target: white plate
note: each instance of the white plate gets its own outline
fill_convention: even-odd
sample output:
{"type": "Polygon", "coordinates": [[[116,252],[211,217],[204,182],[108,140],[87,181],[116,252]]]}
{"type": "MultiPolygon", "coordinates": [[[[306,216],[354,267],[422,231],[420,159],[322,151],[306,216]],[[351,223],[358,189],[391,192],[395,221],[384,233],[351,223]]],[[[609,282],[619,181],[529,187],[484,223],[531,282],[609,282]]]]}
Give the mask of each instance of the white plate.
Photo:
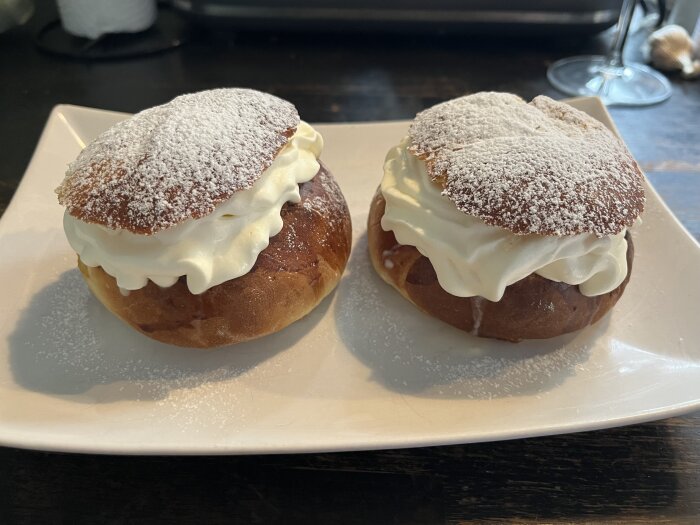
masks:
{"type": "MultiPolygon", "coordinates": [[[[586,430],[647,421],[690,411],[700,406],[700,250],[650,187],[644,223],[634,232],[636,253],[632,280],[614,312],[592,328],[551,341],[513,344],[477,339],[423,315],[375,276],[366,255],[365,226],[368,204],[380,177],[384,154],[406,132],[407,122],[317,126],[327,141],[323,158],[337,176],[353,212],[355,243],[349,267],[337,291],[308,317],[277,334],[255,342],[210,352],[184,349],[158,344],[125,327],[92,298],[75,267],[75,257],[64,238],[61,223],[62,212],[53,193],[67,165],[88,141],[125,115],[73,106],[58,106],[52,113],[24,179],[0,224],[0,444],[41,449],[105,453],[230,454],[330,451],[407,447],[506,439],[586,430]]],[[[602,105],[595,99],[580,99],[574,104],[612,126],[602,105]]]]}

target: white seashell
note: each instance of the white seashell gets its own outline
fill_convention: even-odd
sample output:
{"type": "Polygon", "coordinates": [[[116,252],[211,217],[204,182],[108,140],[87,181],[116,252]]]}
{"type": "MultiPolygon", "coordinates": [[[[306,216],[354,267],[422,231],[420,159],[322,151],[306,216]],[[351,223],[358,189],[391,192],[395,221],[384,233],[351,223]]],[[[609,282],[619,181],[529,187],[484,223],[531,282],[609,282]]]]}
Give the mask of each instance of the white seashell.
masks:
{"type": "Polygon", "coordinates": [[[683,27],[676,25],[667,25],[651,34],[648,40],[650,60],[655,67],[664,70],[681,70],[684,78],[694,78],[700,76],[700,60],[694,60],[695,46],[687,31],[683,27]]]}

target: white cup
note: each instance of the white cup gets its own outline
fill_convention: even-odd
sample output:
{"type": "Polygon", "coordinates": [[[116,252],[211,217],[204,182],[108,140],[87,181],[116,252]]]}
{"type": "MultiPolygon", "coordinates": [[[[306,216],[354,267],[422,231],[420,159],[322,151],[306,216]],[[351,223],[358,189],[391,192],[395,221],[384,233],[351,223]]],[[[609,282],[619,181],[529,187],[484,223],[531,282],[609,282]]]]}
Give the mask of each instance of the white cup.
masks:
{"type": "Polygon", "coordinates": [[[63,27],[70,34],[91,39],[95,39],[106,33],[140,32],[147,29],[154,23],[157,13],[156,0],[57,0],[60,15],[63,27]]]}

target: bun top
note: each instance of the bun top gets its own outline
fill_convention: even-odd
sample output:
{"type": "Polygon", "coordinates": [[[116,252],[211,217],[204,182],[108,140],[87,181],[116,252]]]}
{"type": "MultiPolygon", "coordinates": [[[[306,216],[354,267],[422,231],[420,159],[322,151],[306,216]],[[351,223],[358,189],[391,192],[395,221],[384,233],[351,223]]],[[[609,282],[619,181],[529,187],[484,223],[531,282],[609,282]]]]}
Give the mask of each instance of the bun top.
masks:
{"type": "Polygon", "coordinates": [[[107,130],[85,148],[74,162],[69,165],[65,178],[56,191],[60,203],[66,207],[69,214],[86,222],[148,235],[167,229],[188,219],[195,219],[211,214],[219,203],[226,201],[235,193],[249,188],[271,164],[276,155],[293,134],[300,121],[296,108],[290,103],[274,96],[249,89],[217,89],[177,97],[170,102],[141,112],[107,130]]]}
{"type": "Polygon", "coordinates": [[[537,97],[529,103],[512,94],[488,92],[465,96],[439,104],[418,114],[409,130],[410,152],[425,161],[430,178],[444,188],[442,192],[463,213],[481,218],[485,223],[503,228],[520,235],[529,234],[561,236],[591,233],[599,237],[617,234],[634,223],[643,210],[645,201],[641,171],[623,143],[601,123],[580,111],[544,96],[537,97]]]}

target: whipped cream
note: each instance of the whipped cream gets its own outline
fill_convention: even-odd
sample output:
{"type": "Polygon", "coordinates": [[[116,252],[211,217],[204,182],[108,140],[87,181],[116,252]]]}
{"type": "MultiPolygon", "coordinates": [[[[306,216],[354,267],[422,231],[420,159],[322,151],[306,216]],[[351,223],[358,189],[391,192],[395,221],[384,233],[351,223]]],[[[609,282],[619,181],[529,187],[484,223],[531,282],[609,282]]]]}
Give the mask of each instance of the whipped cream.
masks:
{"type": "Polygon", "coordinates": [[[218,205],[212,214],[196,219],[190,219],[170,228],[151,235],[140,235],[121,229],[110,229],[100,225],[81,221],[66,212],[64,216],[64,228],[69,242],[86,266],[101,266],[105,272],[114,277],[122,290],[135,290],[144,287],[149,280],[162,287],[172,286],[181,276],[185,276],[190,293],[199,294],[214,286],[248,273],[255,263],[260,252],[268,246],[269,239],[281,231],[283,224],[280,212],[285,202],[300,203],[299,184],[311,180],[319,170],[320,166],[317,160],[323,148],[322,136],[305,122],[300,122],[295,133],[252,187],[235,193],[230,199],[218,205]]]}
{"type": "Polygon", "coordinates": [[[398,146],[390,150],[385,161],[381,190],[386,202],[386,210],[381,222],[383,230],[391,230],[400,244],[414,246],[430,260],[442,288],[452,295],[463,297],[480,296],[492,301],[500,301],[506,287],[533,273],[550,280],[579,286],[581,293],[587,296],[603,295],[619,286],[627,275],[625,230],[614,236],[598,237],[589,233],[569,236],[516,235],[502,228],[485,224],[482,220],[461,212],[442,192],[440,187],[430,179],[424,162],[408,151],[410,140],[407,136],[398,146]]]}

